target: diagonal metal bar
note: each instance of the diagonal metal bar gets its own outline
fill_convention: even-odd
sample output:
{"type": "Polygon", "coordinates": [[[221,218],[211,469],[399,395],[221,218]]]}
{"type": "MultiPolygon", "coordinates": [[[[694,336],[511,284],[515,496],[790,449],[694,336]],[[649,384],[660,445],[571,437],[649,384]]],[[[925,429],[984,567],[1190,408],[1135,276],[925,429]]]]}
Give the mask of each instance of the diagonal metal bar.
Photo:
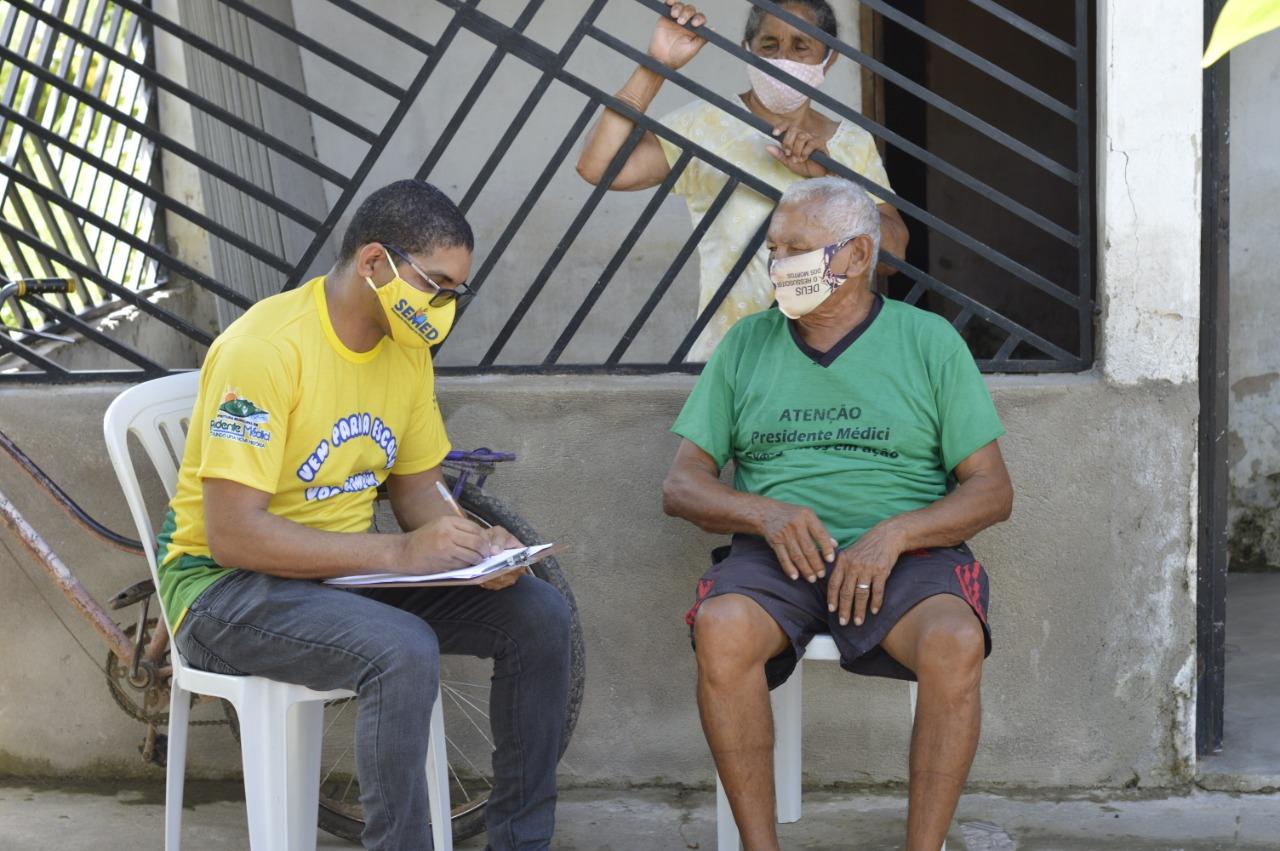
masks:
{"type": "Polygon", "coordinates": [[[240,57],[193,33],[135,0],[110,0],[115,4],[129,10],[156,28],[165,31],[257,83],[275,91],[294,103],[305,108],[314,115],[345,131],[350,135],[372,145],[378,137],[361,124],[254,66],[240,57]]]}
{"type": "Polygon", "coordinates": [[[15,227],[8,222],[0,218],[0,232],[28,245],[80,276],[93,282],[122,301],[148,314],[193,340],[207,346],[214,338],[184,319],[154,304],[141,293],[130,289],[93,270],[88,266],[72,257],[52,248],[38,238],[15,227]]]}
{"type": "MultiPolygon", "coordinates": [[[[824,154],[816,153],[811,158],[830,171],[854,182],[908,214],[1027,283],[1056,299],[1073,307],[1079,307],[1080,297],[935,216],[917,205],[878,185],[824,154]]],[[[776,189],[670,130],[659,122],[561,68],[557,75],[560,81],[607,105],[612,109],[679,147],[692,149],[699,158],[722,171],[740,176],[743,183],[771,199],[779,196],[776,189]]],[[[544,47],[521,35],[512,33],[492,18],[473,10],[468,13],[467,29],[489,40],[504,43],[509,51],[524,58],[537,67],[547,67],[554,64],[554,55],[544,47]]],[[[722,97],[662,65],[660,74],[766,133],[771,130],[763,120],[728,102],[722,97]]],[[[796,87],[811,95],[820,93],[800,82],[792,80],[796,87]]],[[[747,53],[749,59],[760,61],[747,53]]]]}
{"type": "MultiPolygon", "coordinates": [[[[352,0],[326,0],[332,5],[348,12],[356,18],[381,30],[404,44],[417,50],[425,55],[434,52],[437,47],[413,33],[399,26],[369,9],[367,4],[363,4],[352,0]]],[[[442,36],[441,43],[445,42],[442,36]]]]}
{"type": "MultiPolygon", "coordinates": [[[[485,258],[478,272],[473,276],[470,287],[475,293],[480,290],[519,229],[546,189],[559,166],[577,141],[595,111],[597,104],[590,100],[583,108],[547,163],[485,258]]],[[[455,321],[455,327],[466,314],[465,308],[455,321]]],[[[447,339],[441,346],[447,344],[447,339]]]]}
{"type": "Polygon", "coordinates": [[[46,143],[58,146],[65,146],[65,153],[107,175],[112,179],[149,198],[160,208],[175,213],[275,269],[284,272],[292,271],[293,265],[286,260],[277,256],[206,215],[162,192],[147,182],[134,177],[83,149],[75,148],[48,129],[17,114],[10,114],[0,106],[0,113],[46,143]]]}
{"type": "MultiPolygon", "coordinates": [[[[459,208],[465,213],[478,197],[501,162],[555,78],[555,69],[562,68],[602,9],[606,0],[594,0],[564,44],[548,65],[542,67],[543,73],[531,91],[525,98],[459,204],[459,208]]],[[[461,5],[456,12],[457,16],[466,18],[472,9],[461,5]]],[[[523,34],[503,27],[503,31],[513,37],[523,37],[523,34]]],[[[496,43],[500,50],[505,47],[500,39],[496,43]]]]}
{"type": "Polygon", "coordinates": [[[144,135],[157,145],[226,182],[236,189],[269,206],[310,230],[319,229],[320,222],[292,205],[287,203],[185,145],[129,116],[102,100],[86,96],[83,92],[73,89],[70,83],[55,76],[5,47],[0,46],[0,58],[65,91],[70,91],[75,98],[84,102],[98,112],[134,131],[144,135]]]}
{"type": "MultiPolygon", "coordinates": [[[[1045,216],[898,134],[871,121],[846,105],[824,95],[824,101],[844,117],[854,120],[851,116],[860,116],[856,123],[878,128],[877,133],[889,143],[909,154],[923,163],[1071,246],[1075,247],[1080,240],[1076,234],[1045,216]]],[[[593,29],[592,35],[601,42],[654,71],[664,67],[651,57],[605,31],[593,29]]],[[[767,123],[731,100],[713,94],[711,102],[730,113],[770,134],[772,129],[767,123]]],[[[668,70],[669,79],[691,90],[709,91],[682,74],[668,70]]]]}
{"type": "MultiPolygon", "coordinates": [[[[18,223],[29,232],[49,232],[56,247],[67,252],[72,253],[64,228],[60,227],[50,204],[43,198],[32,194],[29,199],[34,201],[35,216],[28,204],[28,199],[21,192],[9,191],[8,197],[18,223]],[[42,219],[43,227],[36,225],[36,216],[42,219]]],[[[73,222],[70,235],[76,242],[76,247],[92,267],[101,272],[101,268],[89,245],[82,228],[73,222]]],[[[34,168],[25,152],[21,150],[17,166],[28,174],[33,174],[34,168]]],[[[51,182],[53,190],[63,194],[55,173],[51,182]]],[[[82,298],[91,306],[95,304],[91,293],[82,293],[82,298]]],[[[66,294],[61,294],[62,303],[69,305],[70,301],[66,294]]],[[[46,265],[45,273],[50,276],[56,276],[51,268],[46,265]]],[[[26,147],[35,147],[28,138],[26,147]]]]}
{"type": "Polygon", "coordinates": [[[354,198],[356,193],[393,134],[397,130],[456,35],[460,27],[459,17],[455,16],[446,27],[436,47],[424,61],[407,90],[405,95],[398,103],[369,149],[331,210],[317,229],[309,245],[284,285],[284,291],[296,287],[354,198]]]}
{"type": "MultiPolygon", "coordinates": [[[[158,208],[175,213],[275,269],[286,273],[292,269],[292,264],[249,240],[206,215],[162,192],[154,186],[127,173],[83,150],[69,148],[68,153],[134,191],[146,196],[156,204],[158,208]]],[[[54,134],[37,124],[27,123],[26,119],[14,118],[15,123],[21,123],[28,132],[53,145],[66,144],[54,134]]]]}
{"type": "Polygon", "coordinates": [[[261,10],[254,5],[243,0],[219,0],[221,3],[346,72],[390,96],[397,99],[404,97],[405,90],[360,63],[353,61],[343,54],[310,37],[276,17],[261,10]]]}
{"type": "MultiPolygon", "coordinates": [[[[450,120],[437,139],[428,155],[420,166],[415,176],[419,179],[426,179],[434,169],[438,162],[496,72],[506,54],[501,46],[496,46],[489,58],[456,108],[450,120]]],[[[518,32],[523,32],[541,5],[542,0],[535,0],[527,5],[513,27],[518,32]]]]}
{"type": "Polygon", "coordinates": [[[1008,333],[1018,334],[1026,344],[1033,346],[1052,358],[1067,363],[1079,363],[1079,358],[1039,335],[981,303],[914,265],[887,254],[882,254],[880,260],[892,266],[912,280],[924,285],[934,292],[964,308],[971,310],[978,318],[1008,333]]]}
{"type": "MultiPolygon", "coordinates": [[[[766,0],[751,0],[752,3],[768,10],[770,14],[786,22],[949,116],[1066,181],[1075,182],[1075,171],[945,99],[885,64],[816,28],[807,21],[766,0]]],[[[758,68],[770,76],[782,81],[832,109],[838,109],[843,115],[878,136],[886,129],[862,116],[860,122],[847,114],[850,110],[829,97],[781,72],[762,59],[745,50],[735,42],[703,27],[697,34],[742,61],[758,68]]],[[[655,11],[667,10],[661,0],[633,0],[655,11]]]]}
{"type": "Polygon", "coordinates": [[[1012,73],[962,45],[913,17],[881,0],[860,0],[861,5],[871,9],[966,63],[1057,114],[1071,121],[1075,121],[1077,117],[1075,109],[1051,96],[1012,73]]]}
{"type": "MultiPolygon", "coordinates": [[[[1012,26],[1059,53],[1074,59],[1078,51],[1084,51],[1087,46],[1085,42],[1077,41],[1077,45],[1073,46],[1044,29],[1036,25],[993,0],[967,0],[970,4],[986,11],[1003,22],[1012,26]]],[[[1081,5],[1077,1],[1077,8],[1081,5]]]]}
{"type": "MultiPolygon", "coordinates": [[[[667,199],[676,182],[683,173],[691,160],[691,154],[683,151],[662,182],[653,193],[649,201],[614,253],[543,361],[544,365],[551,365],[557,361],[610,283],[618,270],[656,213],[667,199]]],[[[648,313],[642,309],[642,313],[647,318],[648,313]]]]}
{"type": "Polygon", "coordinates": [[[676,277],[690,258],[709,228],[740,184],[737,178],[731,176],[726,182],[683,244],[607,359],[605,364],[612,365],[618,364],[669,289],[676,277]]]}
{"type": "Polygon", "coordinates": [[[66,368],[49,359],[25,344],[15,340],[8,334],[0,333],[0,349],[16,356],[28,362],[34,366],[38,366],[46,372],[56,374],[68,378],[70,374],[66,368]]]}
{"type": "MultiPolygon", "coordinates": [[[[857,183],[870,193],[886,201],[937,232],[951,238],[964,247],[1036,288],[1065,303],[1077,306],[1078,296],[1042,275],[894,192],[875,183],[824,153],[816,151],[811,155],[811,159],[831,172],[857,183]]],[[[770,133],[772,128],[762,119],[681,74],[665,69],[668,78],[700,97],[763,132],[770,133]]],[[[637,61],[662,74],[665,66],[650,58],[635,51],[637,61]]],[[[777,198],[777,190],[771,189],[765,195],[777,198]]],[[[686,145],[688,141],[677,141],[676,145],[686,145]]],[[[797,83],[797,87],[804,88],[803,83],[797,83]]]]}
{"type": "Polygon", "coordinates": [[[37,297],[25,300],[43,313],[114,353],[152,373],[164,373],[164,367],[132,348],[121,343],[109,335],[105,334],[72,312],[59,308],[45,300],[37,297]]]}
{"type": "Polygon", "coordinates": [[[561,261],[612,184],[643,137],[643,128],[635,127],[613,158],[599,183],[595,186],[580,210],[571,222],[521,299],[481,360],[482,367],[494,362],[561,261]]]}
{"type": "Polygon", "coordinates": [[[751,260],[765,240],[767,235],[770,219],[766,217],[746,245],[734,265],[708,303],[698,316],[693,325],[670,359],[669,364],[673,365],[683,362],[694,344],[732,289],[751,260]]]}
{"type": "Polygon", "coordinates": [[[40,183],[4,163],[0,163],[0,173],[22,184],[34,194],[42,196],[85,222],[146,254],[168,268],[182,275],[201,287],[219,296],[238,307],[247,308],[254,303],[242,295],[169,254],[161,248],[133,235],[80,205],[52,193],[40,183]]]}
{"type": "Polygon", "coordinates": [[[7,0],[34,17],[59,30],[71,40],[78,42],[92,51],[133,72],[151,85],[171,93],[186,103],[247,136],[339,187],[346,185],[346,179],[342,174],[302,151],[292,147],[266,131],[186,87],[160,74],[148,66],[93,38],[62,21],[43,12],[27,0],[7,0]]]}

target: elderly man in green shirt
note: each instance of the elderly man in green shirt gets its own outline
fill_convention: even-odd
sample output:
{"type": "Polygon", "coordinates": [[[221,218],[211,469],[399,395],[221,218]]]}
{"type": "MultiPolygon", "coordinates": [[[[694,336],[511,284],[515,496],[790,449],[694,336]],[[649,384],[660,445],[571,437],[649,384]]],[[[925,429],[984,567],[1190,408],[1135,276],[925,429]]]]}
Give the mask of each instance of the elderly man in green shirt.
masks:
{"type": "Polygon", "coordinates": [[[911,752],[907,851],[937,851],[946,835],[974,755],[979,735],[981,669],[991,646],[987,575],[964,541],[1010,515],[1013,490],[996,440],[1004,433],[989,393],[963,340],[944,318],[871,292],[879,232],[876,207],[862,189],[840,178],[826,177],[795,183],[786,190],[769,226],[770,272],[778,307],[740,320],[718,346],[672,429],[683,439],[664,486],[664,510],[710,532],[733,534],[732,544],[716,550],[688,617],[698,663],[698,701],[705,733],[747,850],[778,850],[774,813],[771,713],[767,690],[785,682],[814,634],[830,633],[841,653],[842,667],[854,673],[919,680],[919,699],[911,752]],[[722,483],[718,474],[730,460],[735,466],[733,486],[722,483]]]}

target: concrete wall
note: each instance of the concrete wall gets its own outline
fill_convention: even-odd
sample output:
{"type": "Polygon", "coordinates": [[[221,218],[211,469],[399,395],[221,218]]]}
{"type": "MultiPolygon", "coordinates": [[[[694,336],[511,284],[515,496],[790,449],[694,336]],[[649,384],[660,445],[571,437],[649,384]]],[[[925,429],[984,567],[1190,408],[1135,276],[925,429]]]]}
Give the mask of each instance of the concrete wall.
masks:
{"type": "MultiPolygon", "coordinates": [[[[1193,519],[1195,388],[1161,383],[1122,389],[1091,375],[1053,378],[996,378],[990,382],[1009,433],[1004,446],[1019,494],[1013,521],[979,537],[974,547],[992,575],[995,649],[986,674],[984,739],[974,774],[975,783],[1002,785],[1167,785],[1187,778],[1181,720],[1187,712],[1194,617],[1188,552],[1193,519]]],[[[546,537],[573,545],[562,561],[581,607],[588,648],[587,694],[565,777],[566,783],[708,782],[711,776],[693,701],[694,664],[682,619],[715,538],[661,514],[658,489],[676,444],[667,429],[691,387],[691,378],[501,378],[445,379],[439,393],[457,445],[488,445],[516,451],[522,460],[494,478],[489,488],[524,514],[546,537]]],[[[0,771],[135,773],[140,726],[116,710],[98,673],[40,600],[47,597],[99,660],[103,654],[64,602],[21,578],[36,569],[24,556],[21,567],[0,549],[0,636],[10,661],[0,681],[0,771]]],[[[805,771],[817,783],[904,780],[908,722],[905,685],[846,676],[830,665],[813,665],[808,672],[805,771]]],[[[100,443],[100,419],[116,388],[93,386],[65,390],[52,421],[45,390],[5,391],[0,425],[115,529],[130,528],[100,443]]],[[[102,549],[17,480],[11,464],[0,464],[0,484],[97,595],[107,596],[144,574],[140,561],[102,549]]],[[[224,728],[196,730],[193,773],[232,773],[238,762],[224,728]]]]}
{"type": "Polygon", "coordinates": [[[1280,164],[1276,141],[1280,136],[1280,32],[1272,32],[1234,50],[1231,55],[1231,104],[1230,387],[1230,569],[1280,568],[1280,433],[1275,426],[1280,409],[1280,353],[1274,330],[1280,322],[1280,273],[1280,220],[1276,214],[1276,199],[1280,191],[1280,164]]]}

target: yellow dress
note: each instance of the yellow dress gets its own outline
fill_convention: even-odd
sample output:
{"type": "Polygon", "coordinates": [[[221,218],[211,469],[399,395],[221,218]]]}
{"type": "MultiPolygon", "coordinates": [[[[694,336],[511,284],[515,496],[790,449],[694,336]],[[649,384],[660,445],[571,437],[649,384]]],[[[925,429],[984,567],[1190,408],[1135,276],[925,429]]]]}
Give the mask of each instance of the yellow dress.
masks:
{"type": "MultiPolygon", "coordinates": [[[[778,141],[707,102],[696,101],[663,117],[661,122],[682,136],[781,190],[802,178],[774,159],[765,149],[778,141]]],[[[746,187],[737,188],[699,243],[700,268],[699,315],[712,299],[754,233],[772,211],[774,203],[746,187]]],[[[729,328],[741,318],[768,308],[775,298],[767,270],[767,250],[761,245],[686,357],[689,362],[705,362],[729,328]]],[[[871,134],[849,121],[841,121],[827,146],[831,157],[886,189],[891,187],[871,134]]],[[[685,197],[695,228],[727,180],[726,174],[695,157],[674,185],[673,193],[685,197]]],[[[669,164],[674,165],[681,154],[680,148],[664,139],[659,139],[669,164]]]]}

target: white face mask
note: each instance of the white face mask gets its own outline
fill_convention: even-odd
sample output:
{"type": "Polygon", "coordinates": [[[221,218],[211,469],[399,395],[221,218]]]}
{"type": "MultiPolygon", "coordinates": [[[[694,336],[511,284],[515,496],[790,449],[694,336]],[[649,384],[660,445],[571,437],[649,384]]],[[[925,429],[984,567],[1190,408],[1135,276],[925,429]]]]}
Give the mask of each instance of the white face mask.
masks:
{"type": "MultiPolygon", "coordinates": [[[[747,69],[752,89],[760,103],[771,112],[783,114],[796,110],[808,99],[808,95],[801,93],[784,82],[769,75],[753,65],[748,65],[747,69]]],[[[760,57],[778,70],[815,88],[821,85],[825,77],[826,63],[809,64],[791,60],[760,57]]]]}
{"type": "Polygon", "coordinates": [[[852,239],[847,240],[800,254],[769,260],[769,276],[775,287],[775,294],[780,311],[789,318],[797,319],[813,311],[845,282],[846,275],[833,273],[830,268],[831,259],[852,239]]]}

